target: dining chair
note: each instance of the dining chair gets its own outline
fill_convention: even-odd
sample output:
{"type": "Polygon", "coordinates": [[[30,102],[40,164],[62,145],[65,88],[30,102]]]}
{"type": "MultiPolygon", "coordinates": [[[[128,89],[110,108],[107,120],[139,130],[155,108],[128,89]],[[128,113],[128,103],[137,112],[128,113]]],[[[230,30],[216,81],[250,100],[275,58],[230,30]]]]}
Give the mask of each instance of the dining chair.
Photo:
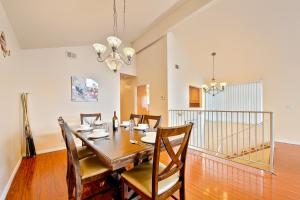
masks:
{"type": "Polygon", "coordinates": [[[148,124],[149,126],[150,127],[152,123],[153,120],[154,123],[153,127],[154,129],[157,128],[159,125],[160,127],[161,121],[161,116],[147,115],[143,115],[142,123],[148,124]]]}
{"type": "Polygon", "coordinates": [[[101,120],[101,113],[95,113],[85,114],[81,113],[80,116],[81,125],[82,124],[86,123],[85,122],[89,124],[92,124],[90,123],[94,122],[98,120],[101,120]],[[93,121],[90,121],[91,119],[93,121]],[[88,120],[89,118],[90,120],[88,120]]]}
{"type": "Polygon", "coordinates": [[[77,152],[76,147],[72,134],[72,132],[65,121],[62,126],[63,130],[65,134],[67,146],[67,150],[70,163],[70,169],[69,173],[70,175],[68,189],[68,193],[71,197],[75,187],[75,199],[80,200],[82,196],[83,188],[84,184],[100,180],[105,182],[105,180],[111,172],[105,165],[101,163],[99,159],[95,156],[91,156],[81,159],[80,160],[77,152]]]}
{"type": "Polygon", "coordinates": [[[136,125],[140,123],[142,123],[143,115],[135,114],[131,114],[130,116],[130,120],[134,120],[135,124],[136,125]]]}
{"type": "MultiPolygon", "coordinates": [[[[87,146],[83,146],[81,147],[77,147],[77,151],[79,159],[80,159],[90,156],[95,154],[86,147],[87,146]]],[[[66,138],[64,130],[63,132],[63,127],[62,127],[64,123],[64,121],[62,117],[59,117],[58,121],[61,129],[62,135],[64,139],[66,145],[66,138]]]]}
{"type": "MultiPolygon", "coordinates": [[[[78,159],[82,159],[87,157],[89,156],[93,156],[94,154],[93,152],[89,150],[86,146],[82,147],[77,147],[76,150],[77,148],[78,159]]],[[[66,139],[66,134],[63,126],[65,122],[64,121],[62,117],[59,117],[58,121],[61,129],[62,134],[66,147],[67,151],[68,151],[68,147],[66,139]]],[[[71,163],[70,158],[68,152],[67,154],[67,167],[66,180],[68,185],[69,185],[71,169],[71,163]]]]}
{"type": "Polygon", "coordinates": [[[155,146],[154,150],[153,161],[149,161],[138,166],[129,171],[124,172],[121,176],[122,184],[122,199],[125,199],[127,191],[125,191],[128,186],[144,199],[159,200],[171,197],[178,199],[173,195],[178,189],[179,191],[181,200],[185,200],[185,166],[188,144],[193,124],[191,123],[183,126],[168,128],[158,128],[156,138],[155,146]],[[159,162],[162,148],[164,148],[171,159],[167,166],[166,166],[159,162]],[[182,139],[177,152],[175,152],[171,144],[170,137],[175,137],[177,138],[182,137],[182,139]]]}

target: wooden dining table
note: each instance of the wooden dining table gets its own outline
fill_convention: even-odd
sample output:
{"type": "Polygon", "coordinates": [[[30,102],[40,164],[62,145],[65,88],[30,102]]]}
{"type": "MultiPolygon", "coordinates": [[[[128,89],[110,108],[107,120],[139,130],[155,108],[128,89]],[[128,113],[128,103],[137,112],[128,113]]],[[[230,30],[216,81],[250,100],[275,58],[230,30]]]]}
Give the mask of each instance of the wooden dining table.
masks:
{"type": "MultiPolygon", "coordinates": [[[[154,152],[154,144],[143,143],[141,140],[141,137],[145,136],[146,132],[140,131],[135,130],[131,131],[128,129],[120,127],[117,131],[112,131],[110,127],[108,138],[107,137],[96,139],[89,139],[89,134],[92,132],[84,131],[86,132],[78,131],[77,130],[78,127],[71,127],[72,130],[76,137],[82,140],[85,145],[96,154],[99,159],[109,168],[113,171],[124,168],[131,164],[139,163],[144,160],[152,156],[154,152]],[[131,140],[136,140],[138,143],[132,144],[131,140]]],[[[173,146],[179,145],[182,139],[177,139],[172,141],[173,146]]]]}
{"type": "MultiPolygon", "coordinates": [[[[154,152],[154,144],[145,143],[141,141],[141,138],[146,135],[145,131],[130,130],[126,128],[121,127],[116,131],[112,131],[112,128],[109,129],[109,136],[97,139],[89,139],[89,135],[92,131],[86,131],[84,132],[75,130],[79,127],[72,127],[72,130],[75,136],[79,138],[89,149],[93,151],[102,162],[109,168],[113,171],[124,168],[131,164],[137,164],[148,158],[152,156],[154,152]],[[138,143],[132,144],[131,140],[136,140],[138,143]]],[[[171,141],[172,146],[176,146],[180,144],[183,138],[178,138],[171,141]]]]}

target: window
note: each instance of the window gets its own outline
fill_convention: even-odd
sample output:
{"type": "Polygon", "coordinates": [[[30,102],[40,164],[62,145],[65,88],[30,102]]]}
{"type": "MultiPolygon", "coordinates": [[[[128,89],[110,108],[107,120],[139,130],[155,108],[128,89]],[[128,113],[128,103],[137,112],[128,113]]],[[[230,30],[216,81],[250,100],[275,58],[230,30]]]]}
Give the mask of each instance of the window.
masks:
{"type": "Polygon", "coordinates": [[[237,84],[230,85],[226,86],[225,90],[215,96],[210,95],[206,93],[206,110],[213,110],[236,111],[263,111],[263,85],[262,81],[256,81],[256,82],[237,84]]]}

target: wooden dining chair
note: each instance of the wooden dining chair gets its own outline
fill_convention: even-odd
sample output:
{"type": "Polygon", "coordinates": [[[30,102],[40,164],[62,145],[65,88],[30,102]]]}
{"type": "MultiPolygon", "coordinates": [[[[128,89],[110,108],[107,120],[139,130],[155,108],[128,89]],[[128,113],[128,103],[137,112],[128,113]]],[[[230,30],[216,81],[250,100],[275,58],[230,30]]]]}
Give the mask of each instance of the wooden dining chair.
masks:
{"type": "Polygon", "coordinates": [[[190,136],[193,124],[191,123],[186,125],[178,127],[168,128],[158,128],[157,133],[154,152],[153,160],[142,164],[136,167],[129,171],[122,173],[122,199],[125,199],[126,188],[129,187],[135,191],[139,195],[144,199],[158,200],[165,199],[171,196],[176,199],[173,195],[178,189],[179,191],[181,200],[185,200],[185,175],[185,165],[188,143],[190,136]],[[172,160],[166,166],[159,162],[162,148],[165,148],[166,152],[172,160]],[[182,141],[177,152],[175,152],[171,144],[170,139],[172,136],[179,137],[183,137],[182,141]]]}
{"type": "Polygon", "coordinates": [[[160,127],[161,121],[161,116],[148,115],[144,115],[143,118],[142,123],[148,124],[151,129],[152,120],[153,122],[154,120],[154,124],[152,128],[154,128],[154,129],[158,127],[159,125],[160,127]]]}
{"type": "MultiPolygon", "coordinates": [[[[92,119],[92,121],[102,120],[101,119],[101,113],[95,113],[85,114],[81,113],[80,116],[81,125],[82,123],[83,125],[85,121],[86,122],[87,119],[92,119]]],[[[92,123],[90,123],[87,121],[90,125],[92,123]]]]}
{"type": "Polygon", "coordinates": [[[62,126],[64,132],[66,137],[67,147],[68,156],[71,163],[70,174],[70,179],[68,187],[68,192],[71,196],[75,187],[75,199],[80,200],[82,196],[83,189],[83,185],[87,183],[92,182],[99,180],[104,181],[108,176],[112,172],[103,164],[100,161],[96,156],[92,156],[81,159],[79,159],[72,133],[68,125],[64,122],[62,126]]]}
{"type": "MultiPolygon", "coordinates": [[[[87,157],[92,156],[95,154],[91,151],[85,146],[86,147],[79,147],[75,148],[77,149],[78,158],[79,160],[87,157]]],[[[66,147],[67,151],[68,151],[68,147],[66,139],[66,134],[63,127],[65,122],[64,121],[62,117],[59,117],[58,121],[61,129],[62,134],[66,147]]],[[[67,167],[66,180],[69,186],[70,177],[71,165],[71,163],[70,158],[68,152],[67,154],[67,167]]]]}
{"type": "Polygon", "coordinates": [[[143,115],[135,114],[131,114],[130,116],[130,120],[134,120],[135,124],[136,125],[140,123],[142,123],[143,115]]]}
{"type": "MultiPolygon", "coordinates": [[[[95,154],[86,147],[87,146],[83,146],[81,147],[77,147],[78,158],[80,159],[90,156],[95,154]]],[[[63,131],[63,127],[64,121],[62,117],[59,117],[58,121],[61,129],[62,135],[64,139],[66,146],[67,147],[65,132],[63,131]]]]}

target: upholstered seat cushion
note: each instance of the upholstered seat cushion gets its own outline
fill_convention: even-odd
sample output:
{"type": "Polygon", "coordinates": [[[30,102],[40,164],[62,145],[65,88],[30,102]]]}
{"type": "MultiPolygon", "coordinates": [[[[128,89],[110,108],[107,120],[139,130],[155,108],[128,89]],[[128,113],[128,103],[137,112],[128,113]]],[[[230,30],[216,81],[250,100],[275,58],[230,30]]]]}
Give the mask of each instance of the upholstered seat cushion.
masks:
{"type": "MultiPolygon", "coordinates": [[[[122,173],[122,178],[123,178],[142,192],[146,195],[150,197],[152,196],[152,173],[153,163],[151,162],[146,162],[136,167],[129,171],[122,173]]],[[[163,180],[158,182],[158,195],[162,194],[168,190],[177,183],[179,179],[179,174],[175,174],[163,180]]],[[[166,166],[161,163],[160,162],[159,171],[161,172],[166,166]]]]}
{"type": "Polygon", "coordinates": [[[95,154],[86,147],[77,147],[78,157],[78,159],[82,159],[87,157],[90,156],[94,155],[95,154]]]}
{"type": "Polygon", "coordinates": [[[91,156],[83,159],[79,160],[80,168],[80,172],[82,179],[85,179],[94,176],[102,174],[109,171],[109,169],[103,164],[101,162],[96,156],[91,156]]]}

